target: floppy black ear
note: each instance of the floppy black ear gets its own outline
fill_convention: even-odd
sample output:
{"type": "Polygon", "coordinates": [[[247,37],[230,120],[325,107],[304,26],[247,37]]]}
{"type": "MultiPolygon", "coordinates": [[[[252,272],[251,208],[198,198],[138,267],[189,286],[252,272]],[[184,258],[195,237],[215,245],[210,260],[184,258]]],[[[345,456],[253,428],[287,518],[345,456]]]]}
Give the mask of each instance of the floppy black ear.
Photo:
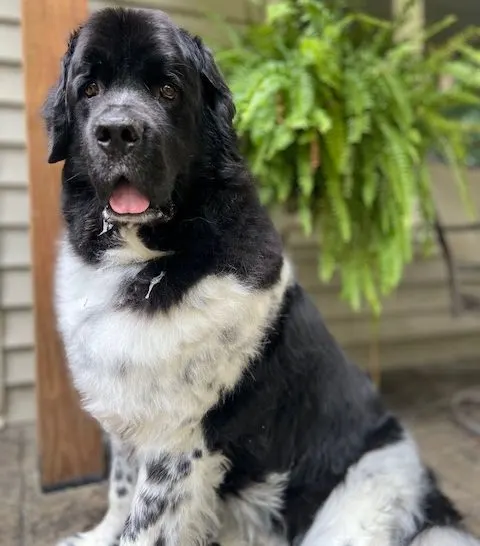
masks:
{"type": "Polygon", "coordinates": [[[195,37],[194,41],[199,51],[201,68],[200,68],[206,91],[206,95],[209,105],[222,120],[229,126],[231,126],[235,113],[235,108],[231,93],[221,73],[216,64],[210,49],[205,46],[199,37],[195,37]]]}
{"type": "Polygon", "coordinates": [[[66,92],[67,87],[68,71],[79,33],[79,29],[72,33],[69,40],[67,50],[62,60],[60,75],[56,85],[50,89],[46,100],[43,107],[43,115],[46,125],[48,140],[48,163],[54,163],[66,159],[71,134],[66,92]]]}

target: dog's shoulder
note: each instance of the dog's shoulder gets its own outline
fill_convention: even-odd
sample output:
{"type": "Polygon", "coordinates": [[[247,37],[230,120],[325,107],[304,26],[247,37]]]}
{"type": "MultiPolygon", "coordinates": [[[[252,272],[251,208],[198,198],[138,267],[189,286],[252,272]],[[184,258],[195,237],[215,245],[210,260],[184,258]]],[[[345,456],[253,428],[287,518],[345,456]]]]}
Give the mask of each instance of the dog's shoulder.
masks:
{"type": "Polygon", "coordinates": [[[281,310],[272,320],[265,340],[262,354],[252,362],[236,389],[205,418],[205,429],[210,432],[211,446],[227,450],[247,475],[255,467],[260,475],[267,467],[283,472],[294,466],[299,482],[306,478],[302,472],[317,472],[320,459],[323,475],[340,475],[369,448],[396,440],[402,433],[400,425],[384,409],[375,388],[366,374],[349,361],[327,329],[321,316],[303,289],[295,284],[286,293],[281,310]]]}

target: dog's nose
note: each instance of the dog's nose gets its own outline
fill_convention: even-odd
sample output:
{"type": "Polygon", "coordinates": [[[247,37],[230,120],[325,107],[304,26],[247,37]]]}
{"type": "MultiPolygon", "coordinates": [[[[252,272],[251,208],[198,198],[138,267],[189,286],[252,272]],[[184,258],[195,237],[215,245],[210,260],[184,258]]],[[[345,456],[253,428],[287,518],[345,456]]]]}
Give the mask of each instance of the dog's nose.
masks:
{"type": "Polygon", "coordinates": [[[124,119],[111,119],[100,122],[95,128],[95,137],[100,148],[109,153],[127,153],[141,142],[143,134],[143,127],[137,120],[124,119]]]}

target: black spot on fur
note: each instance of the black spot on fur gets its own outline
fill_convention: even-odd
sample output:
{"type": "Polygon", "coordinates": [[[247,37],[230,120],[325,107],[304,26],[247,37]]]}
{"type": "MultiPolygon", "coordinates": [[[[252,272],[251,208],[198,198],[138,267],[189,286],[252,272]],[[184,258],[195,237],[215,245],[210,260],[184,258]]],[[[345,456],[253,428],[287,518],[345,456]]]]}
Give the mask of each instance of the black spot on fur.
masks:
{"type": "Polygon", "coordinates": [[[167,456],[161,456],[156,461],[152,462],[147,465],[147,479],[154,483],[162,483],[169,479],[170,479],[170,475],[168,466],[169,460],[167,456]]]}
{"type": "Polygon", "coordinates": [[[190,460],[186,457],[182,457],[178,463],[177,466],[177,471],[180,479],[181,478],[185,478],[189,476],[192,470],[192,464],[190,460]]]}
{"type": "Polygon", "coordinates": [[[127,518],[124,525],[124,529],[122,535],[122,536],[131,541],[135,540],[140,530],[139,526],[135,525],[134,520],[131,514],[127,516],[127,518]]]}
{"type": "Polygon", "coordinates": [[[198,459],[202,458],[203,454],[202,450],[200,449],[195,449],[192,454],[192,456],[194,459],[198,459]]]}
{"type": "Polygon", "coordinates": [[[155,495],[148,492],[142,492],[138,501],[140,505],[136,510],[134,505],[133,508],[133,512],[127,519],[123,534],[124,537],[131,541],[135,540],[142,529],[147,529],[156,523],[164,513],[168,505],[168,503],[164,497],[155,495]]]}
{"type": "Polygon", "coordinates": [[[186,498],[184,495],[177,495],[170,498],[169,499],[169,506],[172,513],[175,513],[183,502],[185,502],[186,498]]]}
{"type": "Polygon", "coordinates": [[[159,536],[155,542],[155,546],[165,546],[166,542],[165,538],[162,536],[159,536]]]}
{"type": "Polygon", "coordinates": [[[195,361],[193,360],[189,360],[185,366],[185,368],[183,374],[184,381],[191,386],[194,382],[194,369],[196,365],[195,361]]]}
{"type": "Polygon", "coordinates": [[[236,328],[230,327],[232,328],[226,328],[222,331],[221,336],[223,343],[228,344],[232,344],[236,342],[239,336],[238,331],[236,328]]]}
{"type": "Polygon", "coordinates": [[[154,524],[164,513],[168,505],[167,500],[163,497],[145,493],[141,495],[140,500],[143,504],[143,508],[140,517],[140,527],[147,528],[154,524]]]}
{"type": "Polygon", "coordinates": [[[128,489],[125,487],[120,487],[116,489],[116,494],[117,492],[118,497],[122,498],[126,496],[128,492],[128,489]]]}
{"type": "Polygon", "coordinates": [[[186,478],[191,473],[192,467],[191,460],[186,455],[182,455],[177,458],[177,460],[172,456],[165,455],[147,465],[147,479],[153,483],[159,483],[174,482],[177,480],[186,478]]]}

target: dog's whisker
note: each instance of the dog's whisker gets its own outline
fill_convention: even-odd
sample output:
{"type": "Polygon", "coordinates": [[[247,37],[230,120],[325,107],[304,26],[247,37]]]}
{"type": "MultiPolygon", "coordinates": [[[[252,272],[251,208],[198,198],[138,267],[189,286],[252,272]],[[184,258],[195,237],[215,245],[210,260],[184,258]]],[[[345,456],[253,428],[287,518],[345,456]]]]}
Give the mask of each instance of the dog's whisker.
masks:
{"type": "Polygon", "coordinates": [[[75,179],[82,175],[84,173],[77,173],[73,175],[66,179],[65,179],[64,183],[66,183],[70,182],[75,179]]]}

